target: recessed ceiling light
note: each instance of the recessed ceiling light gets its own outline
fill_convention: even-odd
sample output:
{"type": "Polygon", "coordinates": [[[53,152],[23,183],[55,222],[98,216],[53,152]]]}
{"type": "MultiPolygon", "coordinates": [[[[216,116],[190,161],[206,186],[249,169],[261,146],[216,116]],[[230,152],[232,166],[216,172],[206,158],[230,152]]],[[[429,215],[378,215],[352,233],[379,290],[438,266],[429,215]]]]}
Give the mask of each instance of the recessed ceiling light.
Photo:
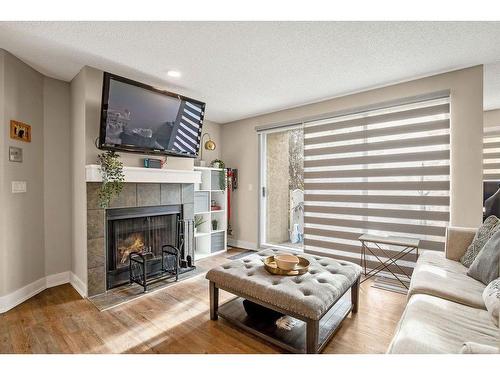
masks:
{"type": "Polygon", "coordinates": [[[171,70],[167,72],[167,75],[171,77],[177,78],[181,76],[181,73],[179,71],[171,70]]]}

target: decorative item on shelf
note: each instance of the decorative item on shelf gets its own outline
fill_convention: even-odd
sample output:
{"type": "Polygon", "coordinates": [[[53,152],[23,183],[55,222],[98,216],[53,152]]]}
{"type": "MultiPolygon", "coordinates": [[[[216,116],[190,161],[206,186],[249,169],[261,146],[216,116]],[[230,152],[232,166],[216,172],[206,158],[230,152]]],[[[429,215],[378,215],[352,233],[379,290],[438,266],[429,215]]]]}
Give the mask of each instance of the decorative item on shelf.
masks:
{"type": "Polygon", "coordinates": [[[212,230],[214,230],[214,231],[218,229],[218,221],[216,220],[212,220],[212,230]]]}
{"type": "MultiPolygon", "coordinates": [[[[226,176],[226,175],[225,171],[220,171],[219,176],[219,190],[225,190],[227,185],[226,176]]],[[[213,168],[225,169],[225,164],[222,160],[218,159],[214,159],[209,165],[213,168]]]]}
{"type": "Polygon", "coordinates": [[[199,227],[204,223],[207,221],[203,219],[203,216],[197,215],[195,215],[194,224],[194,232],[197,233],[198,227],[199,227]]]}
{"type": "Polygon", "coordinates": [[[98,195],[99,206],[106,209],[109,205],[112,198],[119,195],[123,188],[125,177],[123,171],[123,164],[119,159],[119,155],[112,151],[107,151],[97,156],[101,172],[102,178],[102,183],[98,195]]]}
{"type": "Polygon", "coordinates": [[[214,159],[210,164],[210,167],[215,168],[223,169],[225,168],[225,164],[222,160],[218,159],[214,159]]]}
{"type": "Polygon", "coordinates": [[[202,148],[201,149],[199,164],[199,165],[203,167],[207,164],[206,163],[203,159],[203,151],[204,149],[210,151],[212,151],[216,149],[216,144],[211,138],[210,134],[209,133],[205,133],[202,135],[201,142],[202,144],[204,139],[206,135],[210,139],[204,143],[202,148]]]}
{"type": "Polygon", "coordinates": [[[211,211],[219,211],[221,210],[221,206],[217,204],[216,200],[211,200],[211,211]]]}

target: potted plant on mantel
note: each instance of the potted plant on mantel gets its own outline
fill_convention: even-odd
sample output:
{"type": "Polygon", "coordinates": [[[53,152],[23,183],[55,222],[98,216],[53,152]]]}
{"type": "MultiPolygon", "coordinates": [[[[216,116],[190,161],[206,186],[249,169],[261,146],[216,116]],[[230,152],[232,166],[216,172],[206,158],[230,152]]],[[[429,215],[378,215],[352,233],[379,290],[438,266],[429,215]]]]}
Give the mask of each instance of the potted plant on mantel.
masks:
{"type": "Polygon", "coordinates": [[[124,186],[125,178],[123,171],[123,164],[119,159],[119,155],[113,151],[107,151],[97,156],[99,166],[102,178],[102,183],[98,193],[99,206],[102,208],[108,208],[112,199],[120,194],[124,186]]]}

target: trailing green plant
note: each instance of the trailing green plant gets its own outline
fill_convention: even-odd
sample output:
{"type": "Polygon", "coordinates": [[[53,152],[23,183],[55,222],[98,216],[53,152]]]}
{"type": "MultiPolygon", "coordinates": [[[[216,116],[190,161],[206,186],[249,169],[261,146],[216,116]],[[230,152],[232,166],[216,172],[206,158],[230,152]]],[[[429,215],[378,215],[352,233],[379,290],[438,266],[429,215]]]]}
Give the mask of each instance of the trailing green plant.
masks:
{"type": "Polygon", "coordinates": [[[99,205],[101,208],[105,208],[109,207],[110,201],[115,197],[119,195],[123,188],[125,177],[123,171],[123,164],[119,159],[119,155],[112,151],[107,151],[97,156],[97,157],[102,177],[102,183],[98,195],[99,205]]]}
{"type": "Polygon", "coordinates": [[[221,190],[225,190],[227,185],[227,178],[225,168],[225,164],[222,160],[218,159],[214,159],[209,165],[213,168],[219,168],[224,170],[219,172],[219,189],[221,190]]]}

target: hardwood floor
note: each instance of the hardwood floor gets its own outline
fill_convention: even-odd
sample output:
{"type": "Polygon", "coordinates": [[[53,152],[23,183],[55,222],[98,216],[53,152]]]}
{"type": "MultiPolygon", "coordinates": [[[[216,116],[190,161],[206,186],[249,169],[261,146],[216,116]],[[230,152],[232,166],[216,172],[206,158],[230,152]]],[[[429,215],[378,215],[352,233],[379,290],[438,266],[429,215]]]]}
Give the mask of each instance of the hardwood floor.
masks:
{"type": "MultiPolygon", "coordinates": [[[[215,322],[209,320],[208,281],[201,275],[159,291],[151,293],[139,299],[103,312],[98,311],[89,301],[80,298],[77,292],[68,284],[48,289],[13,309],[0,315],[0,353],[283,353],[280,349],[230,325],[222,319],[215,322]]],[[[348,316],[323,353],[385,353],[395,328],[404,308],[407,296],[372,288],[368,282],[362,284],[360,290],[360,306],[357,314],[348,316]]],[[[238,249],[228,253],[201,260],[205,266],[210,267],[227,262],[227,256],[236,254],[238,249]]],[[[233,296],[221,290],[221,303],[233,296]]]]}

